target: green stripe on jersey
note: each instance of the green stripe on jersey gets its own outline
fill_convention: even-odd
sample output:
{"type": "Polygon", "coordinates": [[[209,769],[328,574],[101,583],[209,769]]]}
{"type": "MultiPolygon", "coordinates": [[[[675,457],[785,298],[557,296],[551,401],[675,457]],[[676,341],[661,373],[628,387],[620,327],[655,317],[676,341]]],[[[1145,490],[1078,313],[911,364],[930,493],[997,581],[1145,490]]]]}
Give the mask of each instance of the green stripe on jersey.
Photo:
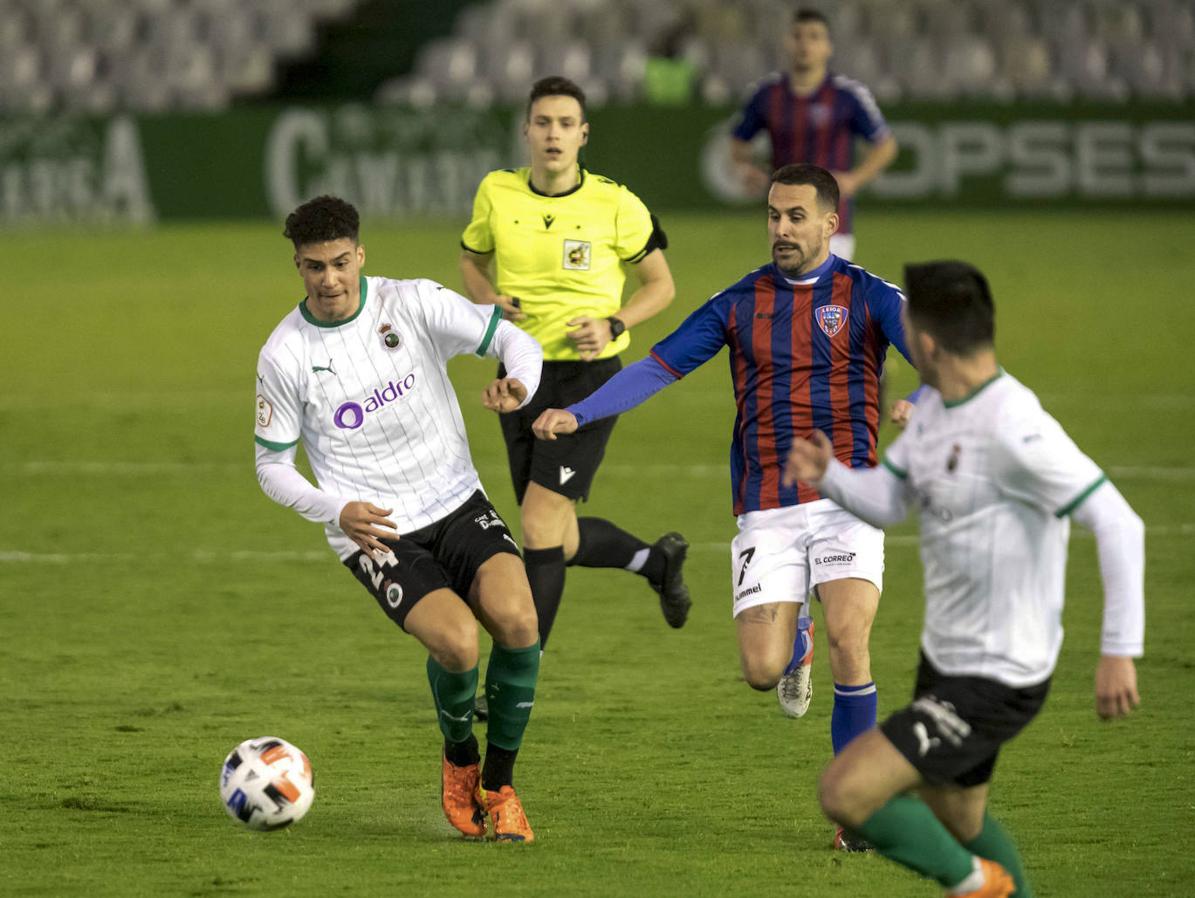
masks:
{"type": "Polygon", "coordinates": [[[288,443],[275,442],[267,440],[255,435],[254,439],[257,444],[276,452],[281,452],[294,446],[300,441],[297,439],[288,443]]]}
{"type": "Polygon", "coordinates": [[[1055,512],[1056,518],[1062,518],[1067,516],[1074,512],[1087,498],[1107,480],[1107,474],[1101,473],[1099,477],[1070,502],[1055,512]]]}
{"type": "Polygon", "coordinates": [[[908,475],[907,471],[901,470],[892,463],[886,455],[881,459],[881,464],[893,474],[900,479],[903,480],[907,479],[908,475]]]}
{"type": "Polygon", "coordinates": [[[499,322],[502,320],[502,310],[500,306],[495,305],[491,318],[479,347],[477,348],[476,353],[479,357],[484,357],[488,350],[499,322]]]}

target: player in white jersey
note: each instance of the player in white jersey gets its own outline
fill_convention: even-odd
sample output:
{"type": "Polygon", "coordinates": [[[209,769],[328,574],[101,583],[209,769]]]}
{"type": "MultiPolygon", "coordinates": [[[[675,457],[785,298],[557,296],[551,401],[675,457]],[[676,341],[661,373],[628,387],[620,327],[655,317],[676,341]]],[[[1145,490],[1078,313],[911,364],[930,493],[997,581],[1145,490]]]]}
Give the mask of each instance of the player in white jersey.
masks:
{"type": "Polygon", "coordinates": [[[988,785],[1001,745],[1014,737],[1041,709],[1062,642],[1061,618],[1070,517],[1095,533],[1105,597],[1101,652],[1095,683],[1097,713],[1104,718],[1124,716],[1139,702],[1134,661],[1144,650],[1144,525],[1121,495],[1040,404],[1033,393],[998,366],[994,349],[993,306],[986,279],[965,262],[938,262],[906,268],[905,334],[914,362],[927,386],[904,433],[891,445],[880,468],[849,470],[834,460],[825,436],[793,443],[785,477],[806,481],[867,522],[882,528],[903,520],[911,504],[919,508],[926,600],[920,667],[912,704],[851,743],[829,766],[820,780],[820,803],[829,817],[870,841],[881,854],[941,883],[951,895],[1030,898],[1031,894],[1015,844],[987,811],[988,785]],[[917,789],[922,801],[904,794],[917,789]]]}
{"type": "Polygon", "coordinates": [[[445,365],[451,357],[472,353],[501,359],[507,373],[484,390],[483,405],[502,414],[529,402],[539,383],[542,355],[538,343],[502,318],[500,307],[477,305],[432,281],[364,277],[357,210],[342,200],[324,195],[302,205],[287,218],[285,234],[295,246],[294,262],[305,284],[306,296],[277,326],[260,353],[257,371],[256,465],[259,482],[269,497],[324,527],[331,547],[392,620],[426,647],[428,677],[444,741],[441,805],[450,822],[466,836],[483,837],[489,816],[496,839],[530,842],[534,837],[513,785],[513,768],[533,704],[540,657],[536,615],[518,547],[484,492],[470,457],[463,420],[445,365]],[[484,769],[473,727],[473,702],[479,678],[478,620],[494,639],[485,681],[490,707],[484,769]],[[302,443],[318,485],[314,487],[295,467],[296,446],[302,443]]]}

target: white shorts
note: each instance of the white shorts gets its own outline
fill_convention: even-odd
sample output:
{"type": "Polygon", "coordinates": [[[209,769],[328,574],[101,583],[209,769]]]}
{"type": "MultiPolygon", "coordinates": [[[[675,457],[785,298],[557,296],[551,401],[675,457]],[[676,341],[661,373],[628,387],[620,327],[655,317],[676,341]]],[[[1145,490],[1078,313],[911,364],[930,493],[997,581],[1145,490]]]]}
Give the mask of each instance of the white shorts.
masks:
{"type": "Polygon", "coordinates": [[[810,592],[823,582],[849,578],[868,580],[881,590],[884,565],[884,540],[882,531],[862,521],[830,500],[822,499],[810,503],[746,513],[738,518],[739,532],[731,544],[733,614],[736,618],[746,608],[771,603],[804,603],[810,592]]]}
{"type": "Polygon", "coordinates": [[[849,262],[853,260],[856,244],[856,237],[852,234],[833,234],[830,239],[830,249],[833,254],[844,260],[849,262]]]}

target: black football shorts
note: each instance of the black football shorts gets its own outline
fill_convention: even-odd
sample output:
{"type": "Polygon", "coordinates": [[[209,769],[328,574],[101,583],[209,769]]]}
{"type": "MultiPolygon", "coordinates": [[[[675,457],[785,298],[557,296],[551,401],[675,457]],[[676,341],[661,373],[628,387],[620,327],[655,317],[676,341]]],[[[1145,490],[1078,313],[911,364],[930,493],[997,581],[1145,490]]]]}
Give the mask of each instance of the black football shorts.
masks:
{"type": "MultiPolygon", "coordinates": [[[[532,400],[524,409],[499,416],[516,498],[520,506],[529,482],[534,482],[549,490],[574,500],[586,500],[618,416],[614,416],[584,425],[573,434],[561,435],[554,441],[537,440],[530,427],[542,411],[551,408],[563,409],[589,396],[621,369],[621,361],[616,357],[590,362],[544,362],[540,386],[532,400]]],[[[506,377],[504,369],[500,367],[498,377],[506,377]]]]}
{"type": "Polygon", "coordinates": [[[1001,746],[1012,739],[1037,715],[1044,703],[1050,687],[1050,679],[1028,687],[1014,688],[988,678],[969,676],[950,676],[939,673],[922,653],[912,704],[892,714],[879,729],[930,784],[941,785],[951,784],[966,788],[986,783],[990,780],[1001,746]]]}
{"type": "Polygon", "coordinates": [[[402,629],[410,609],[427,595],[437,589],[448,588],[465,600],[478,570],[486,560],[498,553],[520,554],[516,543],[505,523],[480,489],[459,508],[444,518],[416,531],[401,535],[398,540],[382,540],[391,550],[392,555],[381,562],[361,550],[344,561],[345,565],[377,601],[383,612],[402,629]]]}

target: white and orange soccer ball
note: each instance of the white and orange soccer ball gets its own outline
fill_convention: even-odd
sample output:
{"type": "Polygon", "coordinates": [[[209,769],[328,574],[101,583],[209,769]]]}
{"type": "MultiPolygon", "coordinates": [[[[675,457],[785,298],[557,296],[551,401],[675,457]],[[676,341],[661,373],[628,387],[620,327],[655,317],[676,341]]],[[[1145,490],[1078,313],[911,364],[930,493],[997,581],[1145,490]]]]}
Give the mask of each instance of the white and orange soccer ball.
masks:
{"type": "Polygon", "coordinates": [[[277,737],[260,737],[242,742],[225,759],[220,779],[220,796],[228,813],[251,829],[268,831],[289,826],[303,817],[311,807],[315,795],[313,771],[309,759],[299,748],[277,737]]]}

